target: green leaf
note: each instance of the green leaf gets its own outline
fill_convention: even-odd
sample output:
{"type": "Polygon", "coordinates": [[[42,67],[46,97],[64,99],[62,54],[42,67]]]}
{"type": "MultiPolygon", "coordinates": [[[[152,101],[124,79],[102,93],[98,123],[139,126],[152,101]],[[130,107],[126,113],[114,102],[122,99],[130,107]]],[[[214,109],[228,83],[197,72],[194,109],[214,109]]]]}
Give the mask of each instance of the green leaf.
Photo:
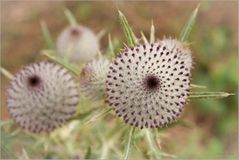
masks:
{"type": "Polygon", "coordinates": [[[69,9],[65,9],[64,11],[65,15],[68,20],[70,24],[74,26],[75,25],[77,25],[77,21],[73,14],[72,13],[69,9]]]}
{"type": "Polygon", "coordinates": [[[0,67],[0,71],[6,78],[10,79],[10,80],[14,78],[14,77],[9,71],[2,67],[0,67]]]}
{"type": "Polygon", "coordinates": [[[52,39],[48,28],[46,23],[44,22],[46,21],[42,21],[40,22],[41,28],[41,32],[42,30],[43,37],[48,49],[53,49],[55,47],[54,44],[53,40],[52,39]]]}
{"type": "Polygon", "coordinates": [[[129,155],[132,142],[132,140],[134,135],[135,127],[131,127],[129,133],[128,141],[126,145],[124,157],[123,159],[126,160],[128,160],[129,155]]]}
{"type": "Polygon", "coordinates": [[[191,16],[186,24],[183,29],[179,36],[181,41],[183,42],[187,41],[188,37],[190,33],[190,31],[191,31],[196,19],[198,12],[198,10],[200,6],[200,3],[196,8],[191,15],[191,16]]]}
{"type": "Polygon", "coordinates": [[[70,63],[65,59],[61,58],[62,57],[57,56],[55,52],[51,50],[44,50],[43,49],[42,54],[48,57],[54,61],[62,65],[73,73],[77,76],[79,75],[80,71],[78,67],[70,63]]]}
{"type": "Polygon", "coordinates": [[[179,120],[172,122],[169,124],[160,128],[158,128],[159,131],[169,128],[173,127],[177,125],[180,125],[186,128],[192,128],[192,126],[183,121],[179,120]]]}
{"type": "Polygon", "coordinates": [[[189,96],[190,99],[209,99],[224,98],[235,94],[224,92],[191,92],[189,96]]]}
{"type": "Polygon", "coordinates": [[[135,35],[132,30],[132,29],[129,24],[126,18],[120,10],[118,10],[119,15],[119,19],[124,31],[125,36],[127,40],[127,44],[131,47],[135,46],[138,42],[138,41],[135,35]]]}

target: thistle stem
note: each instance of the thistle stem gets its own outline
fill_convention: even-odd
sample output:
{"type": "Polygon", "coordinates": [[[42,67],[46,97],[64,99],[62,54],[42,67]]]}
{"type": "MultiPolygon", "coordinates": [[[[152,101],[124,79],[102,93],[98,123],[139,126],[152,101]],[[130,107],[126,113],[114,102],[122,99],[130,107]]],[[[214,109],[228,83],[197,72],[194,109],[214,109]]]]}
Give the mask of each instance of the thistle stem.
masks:
{"type": "Polygon", "coordinates": [[[107,113],[111,111],[113,109],[109,108],[111,109],[108,109],[104,111],[103,111],[90,119],[90,120],[87,121],[83,124],[85,125],[89,124],[93,122],[99,118],[104,117],[107,113]]]}
{"type": "Polygon", "coordinates": [[[145,132],[147,141],[150,148],[152,150],[156,157],[156,159],[160,159],[160,154],[159,156],[158,151],[155,144],[154,139],[153,141],[153,136],[150,130],[146,129],[145,132]]]}
{"type": "Polygon", "coordinates": [[[126,145],[126,149],[125,154],[123,159],[126,160],[128,160],[128,158],[131,146],[134,132],[135,131],[135,127],[131,127],[129,134],[129,136],[128,141],[126,145]]]}

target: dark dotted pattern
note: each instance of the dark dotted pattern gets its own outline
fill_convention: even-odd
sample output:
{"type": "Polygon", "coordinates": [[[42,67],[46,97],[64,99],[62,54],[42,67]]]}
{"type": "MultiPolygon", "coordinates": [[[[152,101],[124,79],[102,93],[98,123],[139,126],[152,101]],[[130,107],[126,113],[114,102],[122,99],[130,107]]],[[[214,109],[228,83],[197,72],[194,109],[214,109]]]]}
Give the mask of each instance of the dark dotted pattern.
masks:
{"type": "Polygon", "coordinates": [[[177,119],[180,115],[186,102],[189,93],[191,69],[192,67],[192,62],[191,53],[189,49],[185,47],[177,40],[166,39],[156,43],[139,45],[133,48],[123,50],[119,57],[115,59],[113,63],[110,65],[106,83],[107,101],[118,116],[123,118],[126,123],[139,128],[157,128],[165,125],[177,119]]]}
{"type": "Polygon", "coordinates": [[[45,132],[49,132],[56,128],[60,127],[65,122],[70,119],[75,112],[78,101],[79,100],[77,86],[73,78],[66,69],[56,64],[48,62],[39,62],[27,66],[20,70],[15,76],[7,90],[7,105],[10,113],[12,117],[19,126],[25,129],[35,133],[45,132]]]}
{"type": "Polygon", "coordinates": [[[70,34],[74,37],[79,38],[81,36],[82,32],[79,27],[72,27],[70,30],[70,34]]]}

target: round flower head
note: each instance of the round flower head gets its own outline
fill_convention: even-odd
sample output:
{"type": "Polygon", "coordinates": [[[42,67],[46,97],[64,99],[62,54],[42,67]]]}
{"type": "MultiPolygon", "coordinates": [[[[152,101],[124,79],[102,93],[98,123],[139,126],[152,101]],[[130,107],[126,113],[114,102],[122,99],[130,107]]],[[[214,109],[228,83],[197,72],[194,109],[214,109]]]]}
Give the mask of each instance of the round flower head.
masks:
{"type": "Polygon", "coordinates": [[[86,62],[91,60],[96,56],[99,49],[99,42],[97,37],[90,29],[80,25],[76,25],[74,26],[70,26],[63,30],[59,36],[57,40],[57,49],[60,55],[64,57],[66,57],[73,62],[86,62]]]}
{"type": "Polygon", "coordinates": [[[191,53],[189,49],[184,46],[177,40],[166,39],[161,41],[150,44],[139,45],[132,48],[126,48],[112,64],[110,65],[106,83],[107,87],[107,101],[112,108],[114,109],[117,115],[123,118],[125,122],[131,125],[142,128],[154,128],[164,126],[179,117],[189,93],[190,81],[190,74],[192,63],[191,53]]]}
{"type": "Polygon", "coordinates": [[[102,99],[105,95],[105,87],[106,77],[109,69],[109,65],[110,63],[108,59],[102,58],[101,59],[95,60],[92,61],[86,64],[82,70],[80,76],[80,88],[83,94],[93,100],[98,100],[102,99]]]}
{"type": "Polygon", "coordinates": [[[75,113],[76,107],[78,103],[78,94],[77,85],[74,81],[72,76],[68,72],[67,70],[59,65],[53,63],[47,62],[40,62],[29,65],[25,67],[19,71],[11,82],[9,87],[7,91],[7,105],[10,113],[14,120],[23,128],[35,133],[45,132],[49,132],[55,128],[59,127],[66,121],[75,113]]]}

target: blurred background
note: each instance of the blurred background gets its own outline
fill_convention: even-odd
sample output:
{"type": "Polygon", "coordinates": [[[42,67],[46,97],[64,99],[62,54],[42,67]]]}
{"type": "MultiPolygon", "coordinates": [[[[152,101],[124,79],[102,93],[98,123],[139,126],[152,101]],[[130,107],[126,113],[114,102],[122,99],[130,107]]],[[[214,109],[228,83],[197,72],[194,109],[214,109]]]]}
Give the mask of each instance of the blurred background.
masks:
{"type": "MultiPolygon", "coordinates": [[[[208,91],[223,91],[231,93],[235,93],[235,95],[224,99],[209,99],[191,100],[186,108],[182,118],[191,128],[176,126],[163,131],[167,136],[161,140],[162,149],[168,153],[173,154],[182,159],[215,159],[219,158],[226,159],[236,159],[238,149],[237,140],[238,113],[237,108],[237,92],[238,72],[237,68],[238,36],[238,14],[237,1],[202,1],[196,22],[189,39],[192,43],[191,47],[195,63],[193,71],[192,81],[195,84],[206,86],[208,91]]],[[[108,45],[108,32],[112,35],[113,39],[117,39],[121,42],[125,42],[123,31],[119,23],[117,9],[118,8],[125,14],[136,35],[140,36],[140,31],[143,31],[148,37],[152,19],[155,26],[157,39],[161,39],[165,36],[174,38],[178,37],[184,25],[199,2],[200,1],[175,2],[177,1],[159,2],[128,2],[124,1],[100,2],[52,2],[10,1],[1,2],[1,65],[14,74],[21,66],[34,62],[40,51],[46,47],[41,31],[40,21],[44,20],[47,24],[52,35],[55,40],[62,29],[69,24],[63,12],[65,8],[69,8],[80,23],[89,27],[97,33],[103,29],[107,30],[107,34],[101,39],[101,48],[103,52],[108,45]]],[[[6,97],[5,92],[9,82],[5,77],[1,76],[1,121],[10,119],[6,108],[6,97]]]]}

